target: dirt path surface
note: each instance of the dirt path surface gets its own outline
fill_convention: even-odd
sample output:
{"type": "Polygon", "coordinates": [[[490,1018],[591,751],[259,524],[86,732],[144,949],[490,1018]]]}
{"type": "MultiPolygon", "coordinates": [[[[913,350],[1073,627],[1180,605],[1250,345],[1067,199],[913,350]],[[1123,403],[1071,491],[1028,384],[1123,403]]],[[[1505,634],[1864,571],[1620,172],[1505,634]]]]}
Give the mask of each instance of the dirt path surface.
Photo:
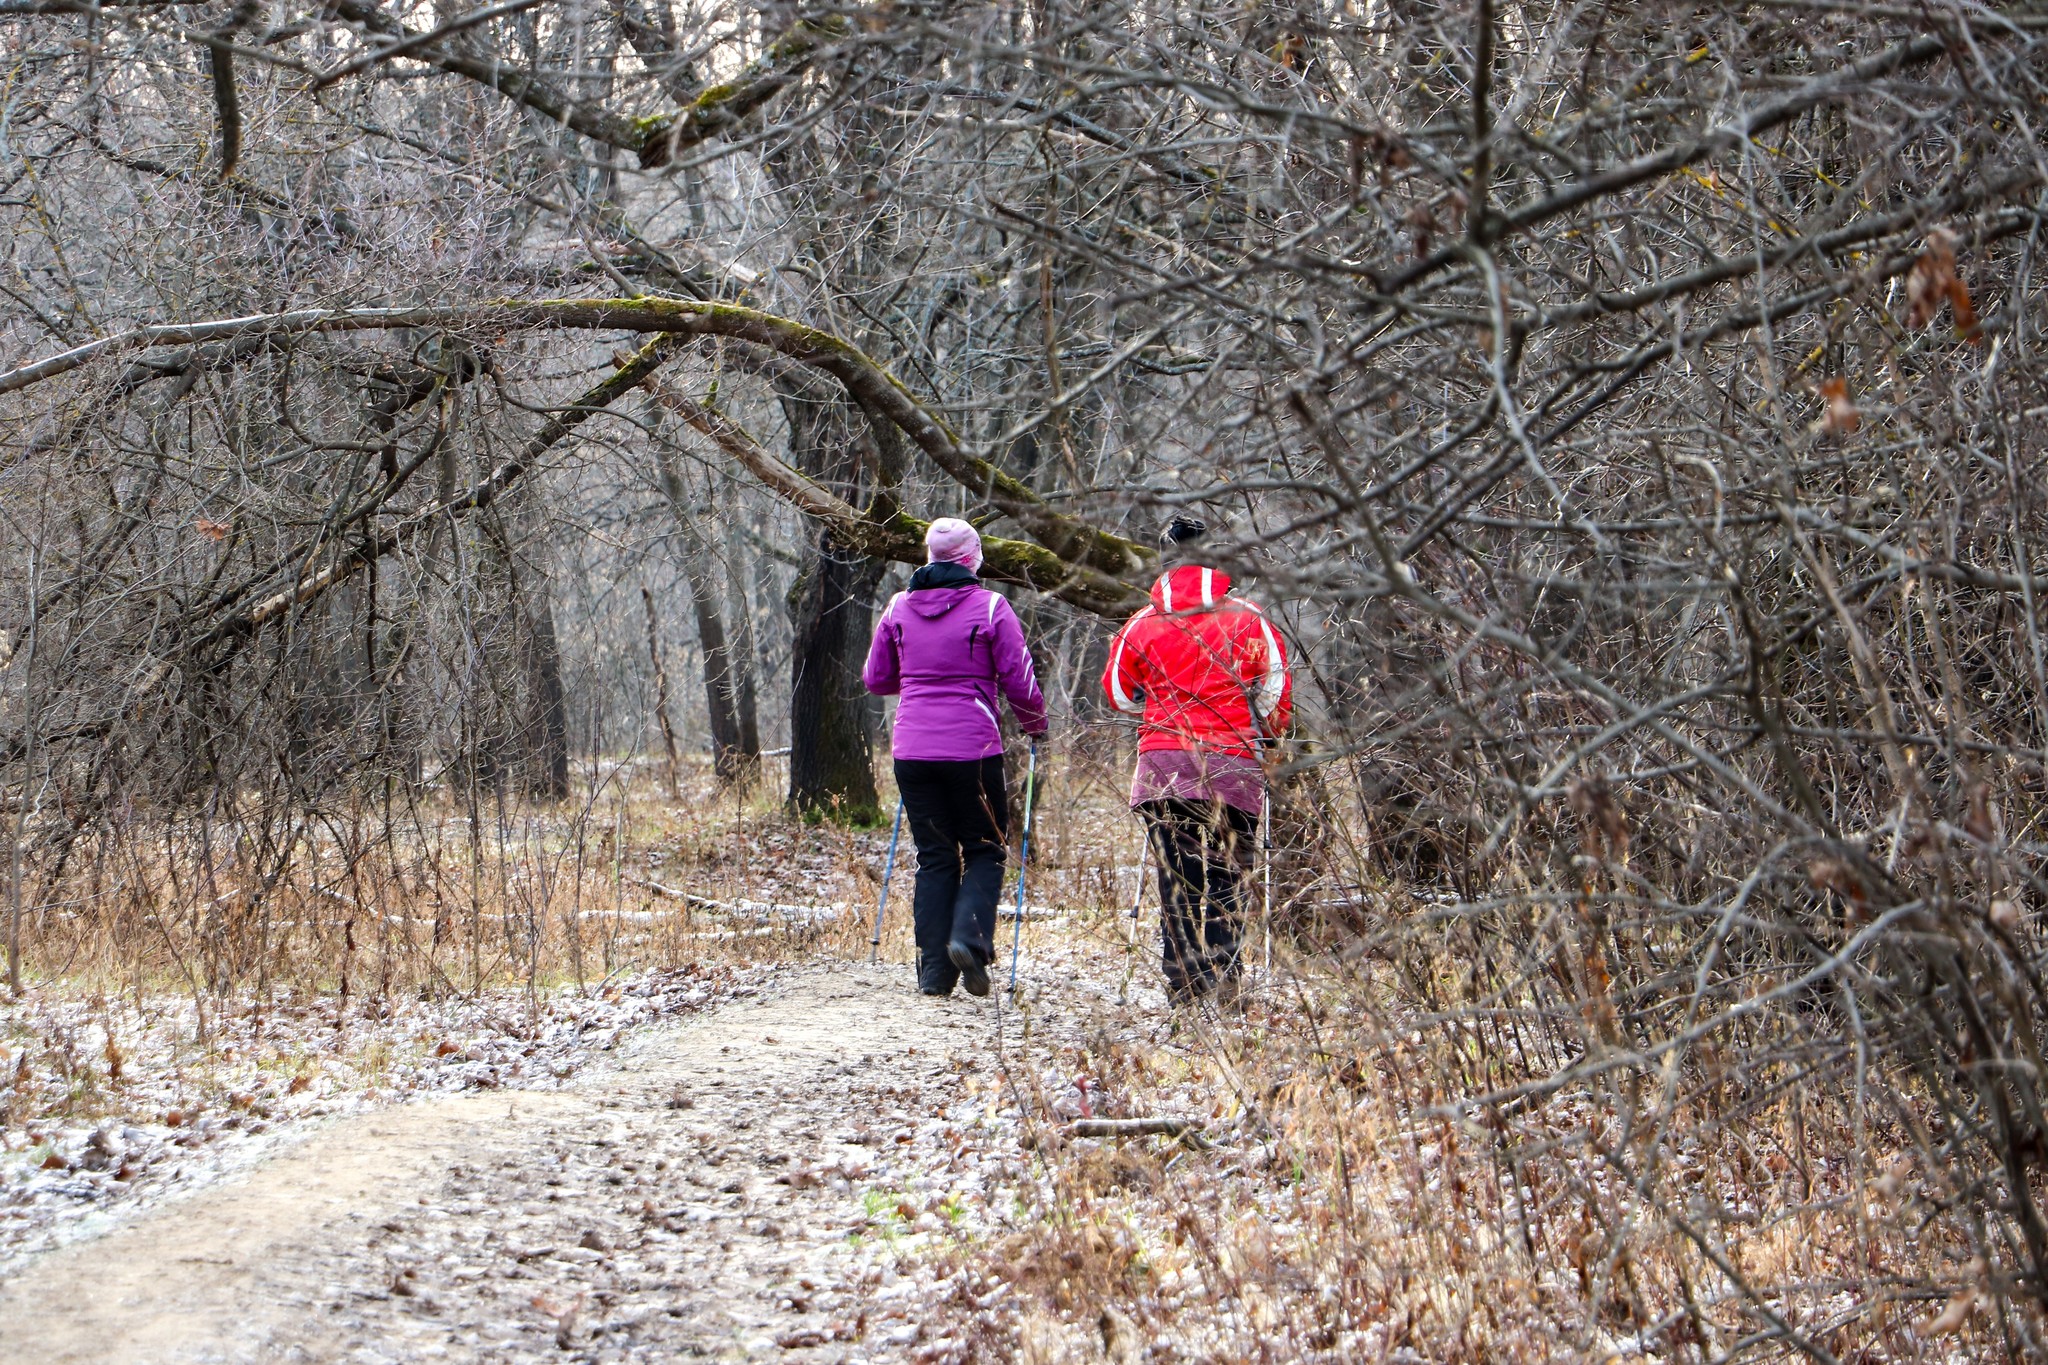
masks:
{"type": "Polygon", "coordinates": [[[915,1169],[946,1165],[932,1115],[958,1111],[965,1078],[994,1076],[992,1012],[988,1002],[918,998],[904,969],[835,963],[789,971],[771,994],[649,1029],[563,1091],[505,1090],[433,1099],[333,1123],[239,1178],[158,1207],[129,1225],[13,1266],[0,1285],[0,1361],[105,1362],[739,1359],[767,1355],[793,1361],[891,1360],[909,1357],[921,1332],[905,1286],[871,1249],[878,1200],[908,1229],[938,1222],[929,1208],[894,1203],[915,1169]]]}

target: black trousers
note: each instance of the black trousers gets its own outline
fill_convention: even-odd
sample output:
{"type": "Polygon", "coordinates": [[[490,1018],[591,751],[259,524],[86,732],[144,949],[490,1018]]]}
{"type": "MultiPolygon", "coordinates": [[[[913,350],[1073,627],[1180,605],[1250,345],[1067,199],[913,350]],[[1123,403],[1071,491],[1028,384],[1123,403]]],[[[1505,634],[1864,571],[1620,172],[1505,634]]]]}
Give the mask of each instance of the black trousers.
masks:
{"type": "Polygon", "coordinates": [[[1160,881],[1163,968],[1170,996],[1185,998],[1204,993],[1223,980],[1234,978],[1240,969],[1239,933],[1247,879],[1256,842],[1257,815],[1217,802],[1168,800],[1143,803],[1138,809],[1147,822],[1160,881]]]}
{"type": "Polygon", "coordinates": [[[946,954],[949,942],[958,940],[971,948],[985,965],[993,956],[997,905],[1002,889],[1006,857],[1007,801],[1001,756],[976,761],[895,760],[894,770],[918,856],[914,895],[914,919],[922,988],[950,992],[959,974],[946,954]]]}

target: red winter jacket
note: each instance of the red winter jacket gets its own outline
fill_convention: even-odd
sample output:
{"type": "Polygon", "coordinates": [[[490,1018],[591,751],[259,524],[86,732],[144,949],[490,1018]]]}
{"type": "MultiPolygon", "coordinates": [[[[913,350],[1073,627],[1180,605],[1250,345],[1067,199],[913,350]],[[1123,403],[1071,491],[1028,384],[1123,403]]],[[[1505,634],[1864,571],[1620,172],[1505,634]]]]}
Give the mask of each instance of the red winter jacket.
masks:
{"type": "Polygon", "coordinates": [[[1232,580],[1220,571],[1187,564],[1160,577],[1151,593],[1153,605],[1136,613],[1115,636],[1102,683],[1117,709],[1141,715],[1140,751],[1199,748],[1254,757],[1261,737],[1280,735],[1287,726],[1291,708],[1291,682],[1282,640],[1256,605],[1228,595],[1232,580]]]}

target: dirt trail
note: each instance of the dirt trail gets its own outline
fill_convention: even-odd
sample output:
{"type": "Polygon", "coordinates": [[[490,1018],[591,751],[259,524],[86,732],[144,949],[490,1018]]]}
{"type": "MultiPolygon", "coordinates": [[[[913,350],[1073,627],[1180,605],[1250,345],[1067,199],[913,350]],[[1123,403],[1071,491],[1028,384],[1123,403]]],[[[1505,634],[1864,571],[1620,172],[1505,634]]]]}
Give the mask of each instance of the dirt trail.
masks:
{"type": "Polygon", "coordinates": [[[832,963],[788,972],[772,995],[648,1030],[562,1091],[500,1091],[431,1100],[333,1123],[241,1177],[157,1208],[132,1224],[15,1266],[0,1285],[0,1361],[13,1362],[339,1361],[736,1359],[768,1353],[794,1362],[901,1358],[917,1335],[914,1319],[891,1316],[853,1239],[874,1199],[928,1144],[906,1137],[906,1116],[955,1096],[963,1070],[994,1074],[992,1017],[987,1002],[923,1000],[911,990],[906,969],[832,963]]]}

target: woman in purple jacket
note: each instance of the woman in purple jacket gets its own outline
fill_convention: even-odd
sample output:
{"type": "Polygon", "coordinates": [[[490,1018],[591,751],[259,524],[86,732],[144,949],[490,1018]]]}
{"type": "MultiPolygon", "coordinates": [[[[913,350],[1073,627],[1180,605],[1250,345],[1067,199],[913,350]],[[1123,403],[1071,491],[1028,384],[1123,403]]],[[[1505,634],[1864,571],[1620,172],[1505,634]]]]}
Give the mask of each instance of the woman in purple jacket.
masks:
{"type": "Polygon", "coordinates": [[[949,995],[958,980],[976,997],[988,994],[996,910],[1003,880],[1008,817],[998,714],[1000,690],[1025,732],[1035,740],[1048,731],[1047,713],[1021,626],[1007,600],[979,583],[980,536],[966,521],[940,517],[925,536],[929,560],[889,604],[878,623],[862,677],[867,690],[879,695],[900,695],[892,741],[895,775],[919,855],[913,905],[921,990],[928,995],[949,995]]]}

